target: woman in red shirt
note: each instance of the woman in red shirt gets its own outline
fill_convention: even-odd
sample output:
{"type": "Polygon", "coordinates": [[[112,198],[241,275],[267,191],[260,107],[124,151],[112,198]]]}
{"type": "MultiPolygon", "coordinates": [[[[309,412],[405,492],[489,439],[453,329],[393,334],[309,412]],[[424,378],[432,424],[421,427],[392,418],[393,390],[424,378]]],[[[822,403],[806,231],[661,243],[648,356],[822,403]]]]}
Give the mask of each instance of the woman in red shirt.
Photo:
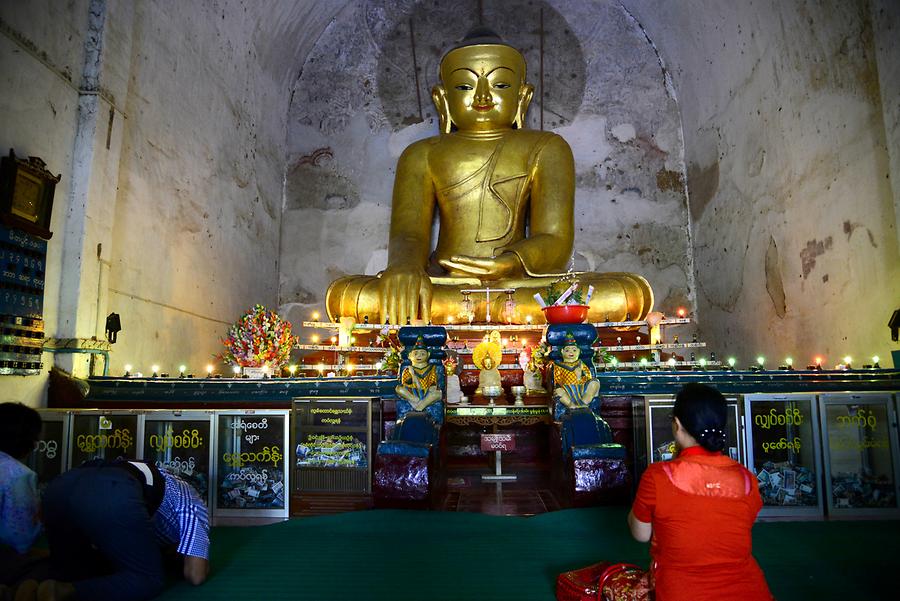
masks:
{"type": "Polygon", "coordinates": [[[675,460],[651,464],[643,475],[628,521],[633,537],[640,542],[651,541],[651,553],[655,566],[655,601],[693,601],[737,599],[744,601],[769,601],[773,599],[761,570],[752,555],[751,529],[762,504],[755,476],[740,464],[721,454],[725,446],[726,400],[716,389],[700,384],[688,384],[677,394],[672,417],[673,436],[680,451],[675,460]]]}

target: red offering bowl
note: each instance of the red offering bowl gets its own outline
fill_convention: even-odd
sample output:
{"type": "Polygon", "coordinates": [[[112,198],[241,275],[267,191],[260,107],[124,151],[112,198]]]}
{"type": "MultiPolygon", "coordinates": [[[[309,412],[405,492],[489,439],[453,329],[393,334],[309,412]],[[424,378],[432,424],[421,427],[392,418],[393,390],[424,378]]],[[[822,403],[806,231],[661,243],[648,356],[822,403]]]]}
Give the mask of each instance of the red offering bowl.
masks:
{"type": "Polygon", "coordinates": [[[579,324],[584,322],[588,315],[589,305],[552,305],[542,308],[547,323],[552,324],[579,324]]]}

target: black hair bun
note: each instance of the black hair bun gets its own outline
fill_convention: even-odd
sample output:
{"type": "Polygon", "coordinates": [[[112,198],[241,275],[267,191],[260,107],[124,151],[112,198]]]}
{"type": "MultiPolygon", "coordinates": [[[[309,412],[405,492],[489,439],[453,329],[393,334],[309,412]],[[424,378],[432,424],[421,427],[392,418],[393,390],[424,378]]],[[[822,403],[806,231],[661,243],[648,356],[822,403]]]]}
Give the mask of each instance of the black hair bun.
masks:
{"type": "Polygon", "coordinates": [[[726,435],[723,429],[714,427],[704,429],[700,432],[697,440],[703,448],[709,451],[719,452],[724,450],[726,445],[726,435]]]}

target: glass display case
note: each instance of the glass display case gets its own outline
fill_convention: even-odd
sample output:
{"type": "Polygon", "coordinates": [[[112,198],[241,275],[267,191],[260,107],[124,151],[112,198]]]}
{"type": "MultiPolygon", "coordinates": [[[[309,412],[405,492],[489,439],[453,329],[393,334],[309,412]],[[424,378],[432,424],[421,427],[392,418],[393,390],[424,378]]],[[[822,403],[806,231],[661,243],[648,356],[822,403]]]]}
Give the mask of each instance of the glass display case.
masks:
{"type": "Polygon", "coordinates": [[[823,517],[823,498],[820,485],[820,477],[822,473],[818,415],[816,397],[811,394],[751,394],[744,397],[745,428],[747,441],[748,467],[756,474],[763,503],[760,517],[823,517]]]}
{"type": "Polygon", "coordinates": [[[289,410],[216,411],[213,512],[216,516],[267,517],[288,517],[288,504],[286,500],[286,487],[288,483],[288,473],[285,455],[289,438],[289,410]]]}
{"type": "Polygon", "coordinates": [[[138,426],[139,417],[138,412],[123,410],[110,411],[88,410],[80,410],[72,416],[70,447],[67,469],[93,459],[113,460],[120,457],[130,460],[137,460],[142,446],[141,432],[138,426]]]}
{"type": "Polygon", "coordinates": [[[824,450],[825,492],[829,516],[894,516],[898,514],[898,447],[895,408],[890,394],[885,393],[825,394],[820,396],[820,415],[824,450]]]}
{"type": "MultiPolygon", "coordinates": [[[[672,433],[672,413],[674,406],[674,396],[645,396],[641,405],[635,407],[635,416],[636,464],[641,471],[650,463],[673,459],[675,452],[675,445],[672,433]]],[[[740,400],[736,397],[726,397],[728,407],[726,427],[726,444],[725,453],[736,461],[745,464],[745,450],[740,412],[740,400]]]]}
{"type": "Polygon", "coordinates": [[[211,507],[212,445],[212,412],[196,411],[175,412],[171,411],[149,411],[143,417],[143,447],[142,459],[179,477],[192,486],[206,502],[211,507]]]}
{"type": "Polygon", "coordinates": [[[30,468],[38,475],[38,488],[42,493],[48,482],[65,471],[68,465],[69,442],[71,423],[71,412],[47,410],[39,410],[43,422],[41,436],[35,449],[29,457],[27,463],[30,468]]]}
{"type": "Polygon", "coordinates": [[[343,397],[312,397],[294,399],[295,447],[294,462],[295,468],[294,489],[297,493],[314,492],[351,493],[369,494],[371,490],[371,472],[373,445],[378,436],[380,403],[377,398],[343,397]]]}

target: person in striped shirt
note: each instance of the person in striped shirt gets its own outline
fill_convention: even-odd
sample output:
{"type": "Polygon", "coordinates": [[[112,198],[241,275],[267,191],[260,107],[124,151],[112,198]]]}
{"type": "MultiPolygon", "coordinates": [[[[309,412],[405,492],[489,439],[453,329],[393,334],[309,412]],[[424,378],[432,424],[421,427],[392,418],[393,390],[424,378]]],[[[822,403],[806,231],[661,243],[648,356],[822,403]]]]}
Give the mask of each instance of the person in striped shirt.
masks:
{"type": "Polygon", "coordinates": [[[44,498],[44,520],[51,554],[51,572],[56,579],[42,582],[37,591],[39,601],[116,599],[124,601],[151,599],[162,591],[165,579],[162,547],[172,546],[183,559],[183,577],[193,585],[205,582],[209,572],[209,520],[206,506],[194,489],[181,479],[144,462],[117,460],[112,462],[97,460],[63,474],[49,484],[44,498]]]}
{"type": "Polygon", "coordinates": [[[8,592],[7,585],[12,586],[29,576],[40,563],[40,554],[30,548],[41,531],[40,512],[40,503],[37,486],[37,474],[25,464],[40,437],[42,426],[41,416],[37,411],[20,403],[0,403],[0,599],[8,592]]]}

